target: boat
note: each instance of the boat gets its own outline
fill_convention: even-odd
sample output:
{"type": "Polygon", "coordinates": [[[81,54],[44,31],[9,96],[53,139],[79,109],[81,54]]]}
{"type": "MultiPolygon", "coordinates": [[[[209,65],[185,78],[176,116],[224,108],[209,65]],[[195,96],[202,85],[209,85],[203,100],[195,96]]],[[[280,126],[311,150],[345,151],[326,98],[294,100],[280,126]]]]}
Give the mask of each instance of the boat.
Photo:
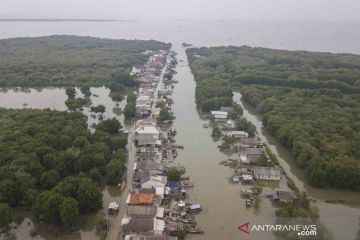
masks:
{"type": "Polygon", "coordinates": [[[246,207],[248,208],[252,207],[252,201],[249,199],[247,199],[246,202],[246,207]]]}
{"type": "Polygon", "coordinates": [[[175,148],[184,149],[184,146],[180,145],[176,145],[176,144],[172,146],[175,148]]]}
{"type": "Polygon", "coordinates": [[[188,206],[187,209],[188,212],[200,212],[202,209],[200,205],[201,204],[192,204],[188,206]]]}
{"type": "Polygon", "coordinates": [[[186,228],[186,232],[190,234],[203,234],[204,232],[201,228],[194,226],[196,225],[191,225],[191,226],[186,228]]]}
{"type": "Polygon", "coordinates": [[[194,216],[190,216],[187,218],[180,218],[179,221],[185,224],[196,224],[196,220],[195,220],[194,216]]]}
{"type": "Polygon", "coordinates": [[[234,177],[233,175],[232,181],[238,183],[240,180],[240,176],[235,175],[234,177]]]}
{"type": "Polygon", "coordinates": [[[179,179],[183,181],[186,180],[190,180],[190,177],[188,176],[181,176],[181,179],[179,179]]]}
{"type": "Polygon", "coordinates": [[[241,189],[240,192],[242,196],[248,197],[253,195],[254,193],[252,190],[248,189],[241,189]]]}
{"type": "Polygon", "coordinates": [[[194,186],[191,180],[184,180],[186,181],[181,181],[181,186],[184,188],[190,188],[194,186]]]}

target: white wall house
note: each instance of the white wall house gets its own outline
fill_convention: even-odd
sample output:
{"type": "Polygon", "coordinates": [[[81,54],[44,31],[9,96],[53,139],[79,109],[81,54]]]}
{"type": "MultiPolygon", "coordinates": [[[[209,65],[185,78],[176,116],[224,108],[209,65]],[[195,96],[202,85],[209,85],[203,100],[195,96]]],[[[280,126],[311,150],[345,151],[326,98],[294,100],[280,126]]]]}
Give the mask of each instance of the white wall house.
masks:
{"type": "Polygon", "coordinates": [[[227,112],[217,111],[211,111],[211,113],[214,117],[216,119],[227,119],[228,114],[227,112]]]}

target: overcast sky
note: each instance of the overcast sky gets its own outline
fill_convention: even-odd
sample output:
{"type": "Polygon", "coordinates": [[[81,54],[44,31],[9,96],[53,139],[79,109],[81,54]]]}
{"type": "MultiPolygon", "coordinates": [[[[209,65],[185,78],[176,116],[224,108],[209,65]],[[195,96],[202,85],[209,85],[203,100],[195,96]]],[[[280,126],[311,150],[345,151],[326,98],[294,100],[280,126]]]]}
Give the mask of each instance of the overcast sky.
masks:
{"type": "Polygon", "coordinates": [[[192,18],[201,19],[229,19],[286,20],[334,21],[347,21],[360,22],[360,0],[0,0],[0,18],[83,18],[133,20],[147,18],[186,19],[192,18]]]}

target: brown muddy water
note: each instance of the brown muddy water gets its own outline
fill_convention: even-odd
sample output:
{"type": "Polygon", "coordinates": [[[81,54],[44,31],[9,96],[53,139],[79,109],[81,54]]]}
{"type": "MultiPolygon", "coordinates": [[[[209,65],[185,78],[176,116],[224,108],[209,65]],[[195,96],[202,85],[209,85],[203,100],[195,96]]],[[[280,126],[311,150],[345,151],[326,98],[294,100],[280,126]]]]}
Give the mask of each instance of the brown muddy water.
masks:
{"type": "MultiPolygon", "coordinates": [[[[219,143],[211,138],[211,128],[203,128],[204,120],[200,118],[195,106],[195,83],[186,58],[185,49],[179,44],[172,47],[178,54],[178,60],[184,60],[176,68],[177,74],[173,77],[180,82],[175,87],[173,96],[174,102],[173,108],[176,118],[174,125],[178,133],[176,137],[178,144],[183,145],[185,150],[179,150],[179,160],[186,167],[187,175],[192,177],[195,187],[189,190],[190,202],[199,202],[204,210],[195,217],[206,234],[188,236],[188,239],[200,240],[237,239],[258,239],[271,240],[276,238],[273,234],[258,232],[250,236],[238,231],[237,227],[246,222],[253,224],[273,224],[275,219],[275,210],[268,199],[262,198],[259,210],[245,208],[245,200],[240,197],[241,184],[233,184],[230,180],[233,174],[233,170],[218,164],[229,157],[217,149],[219,143]]],[[[354,240],[359,227],[360,208],[360,194],[342,190],[312,188],[307,184],[305,175],[302,170],[297,168],[290,153],[268,134],[262,126],[261,116],[257,115],[251,108],[240,101],[241,94],[235,92],[234,99],[244,107],[244,116],[256,125],[259,136],[277,156],[284,170],[300,189],[308,192],[313,199],[317,200],[314,204],[318,207],[322,224],[333,233],[334,240],[354,240]],[[329,203],[323,200],[343,200],[341,204],[329,203]]],[[[64,102],[67,97],[63,88],[47,88],[42,90],[28,89],[22,91],[10,89],[0,91],[0,107],[13,108],[48,108],[60,110],[67,110],[64,102]]],[[[80,239],[99,239],[94,230],[95,218],[97,213],[83,217],[84,223],[80,231],[72,235],[59,238],[49,235],[45,227],[40,224],[36,224],[40,234],[35,239],[46,239],[50,240],[65,239],[75,240],[80,239]]],[[[91,91],[100,97],[90,97],[94,105],[101,104],[106,106],[105,118],[116,117],[124,124],[123,114],[119,116],[113,113],[113,109],[116,105],[108,95],[110,91],[104,87],[91,88],[91,91]]],[[[19,239],[31,239],[29,233],[34,223],[27,217],[23,222],[14,232],[19,239]]],[[[110,201],[120,201],[121,197],[118,188],[105,188],[103,192],[104,210],[110,201]]],[[[286,188],[286,183],[281,180],[279,188],[286,188]]],[[[119,102],[119,107],[123,109],[126,101],[119,102]]],[[[83,113],[89,116],[90,112],[85,108],[83,113]]],[[[89,125],[97,121],[90,117],[89,125]]],[[[265,186],[265,190],[270,189],[272,186],[265,186]]],[[[131,127],[125,124],[125,129],[131,127]]]]}

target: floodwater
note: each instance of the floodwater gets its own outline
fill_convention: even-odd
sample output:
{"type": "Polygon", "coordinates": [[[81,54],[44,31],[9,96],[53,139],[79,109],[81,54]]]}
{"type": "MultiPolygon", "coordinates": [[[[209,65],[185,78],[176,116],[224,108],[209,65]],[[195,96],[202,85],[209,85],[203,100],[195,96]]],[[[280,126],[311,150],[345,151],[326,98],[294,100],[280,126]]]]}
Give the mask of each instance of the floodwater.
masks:
{"type": "MultiPolygon", "coordinates": [[[[65,103],[68,97],[65,92],[65,88],[55,87],[51,87],[47,88],[14,88],[8,89],[0,88],[0,107],[18,109],[23,108],[46,109],[48,108],[63,111],[67,110],[65,103]]],[[[123,109],[126,104],[126,95],[121,102],[114,102],[109,96],[110,90],[105,87],[90,87],[92,94],[90,98],[93,106],[102,104],[106,107],[105,112],[102,114],[105,119],[115,117],[120,121],[125,129],[129,126],[124,122],[124,118],[123,114],[118,114],[114,113],[114,108],[118,108],[123,109]]],[[[89,107],[84,107],[83,113],[88,117],[88,126],[98,123],[100,114],[97,114],[94,119],[91,115],[91,112],[89,107]]],[[[77,87],[77,97],[83,97],[78,88],[77,87]]]]}
{"type": "MultiPolygon", "coordinates": [[[[184,50],[181,46],[182,42],[192,43],[196,46],[245,45],[292,50],[299,50],[360,53],[360,30],[360,23],[339,23],[259,21],[243,21],[234,19],[225,21],[214,20],[204,21],[170,20],[141,20],[133,22],[77,22],[73,23],[55,22],[0,22],[0,38],[21,37],[30,37],[61,34],[67,34],[121,39],[153,39],[173,43],[175,51],[179,54],[178,58],[186,61],[177,67],[178,74],[174,78],[180,82],[176,85],[173,97],[175,101],[173,108],[176,116],[175,124],[178,134],[176,138],[178,143],[185,146],[185,150],[179,151],[179,158],[192,178],[195,186],[190,192],[191,202],[199,202],[205,209],[196,216],[200,226],[205,230],[205,235],[193,235],[189,239],[243,239],[243,235],[237,230],[237,226],[247,222],[262,224],[271,224],[275,219],[274,209],[266,198],[262,200],[259,210],[247,209],[239,191],[241,186],[229,182],[234,171],[217,163],[228,158],[216,148],[219,143],[210,138],[211,130],[202,128],[204,122],[198,115],[195,105],[195,83],[187,63],[184,50]]],[[[360,208],[360,197],[358,193],[338,190],[313,188],[308,185],[303,171],[297,168],[290,153],[285,149],[262,128],[261,118],[249,107],[245,106],[244,116],[256,125],[259,135],[279,158],[281,165],[299,188],[308,192],[312,198],[317,199],[316,205],[319,209],[321,221],[333,233],[334,239],[345,240],[354,240],[359,227],[360,208]],[[334,204],[322,200],[342,200],[342,203],[334,204]]],[[[41,90],[33,89],[22,91],[9,90],[0,92],[0,107],[15,108],[48,108],[60,110],[66,110],[64,102],[67,98],[63,88],[47,88],[41,90]]],[[[122,116],[114,115],[113,108],[117,105],[108,96],[109,90],[103,87],[90,89],[100,97],[91,97],[94,105],[101,104],[106,106],[105,117],[117,117],[127,129],[122,116]]],[[[81,232],[61,239],[98,239],[93,229],[95,214],[85,217],[81,232]]],[[[29,239],[29,231],[33,224],[28,217],[16,231],[18,239],[29,239]]],[[[104,207],[111,201],[121,199],[118,189],[106,188],[103,195],[104,207]]],[[[43,226],[37,225],[41,234],[35,239],[56,239],[47,234],[43,226]]],[[[273,235],[269,233],[265,235],[253,235],[248,239],[274,239],[273,235]]],[[[118,106],[123,109],[126,101],[121,101],[118,106]]],[[[240,101],[240,95],[235,94],[234,100],[240,101]]],[[[85,108],[83,113],[89,116],[89,110],[85,108]]],[[[89,124],[98,121],[90,117],[89,124]]]]}
{"type": "Polygon", "coordinates": [[[255,125],[260,139],[267,144],[273,153],[277,156],[282,167],[287,174],[301,191],[306,191],[316,202],[313,204],[318,207],[321,221],[328,229],[332,231],[334,239],[344,239],[354,240],[356,235],[359,230],[360,218],[360,193],[358,192],[326,188],[315,188],[310,186],[307,180],[303,170],[297,167],[294,159],[290,152],[268,133],[262,124],[261,116],[254,111],[251,107],[241,101],[241,94],[236,92],[235,91],[233,99],[243,107],[244,111],[244,116],[255,125]],[[335,202],[342,201],[343,204],[338,204],[326,202],[327,201],[331,201],[335,202]]]}

